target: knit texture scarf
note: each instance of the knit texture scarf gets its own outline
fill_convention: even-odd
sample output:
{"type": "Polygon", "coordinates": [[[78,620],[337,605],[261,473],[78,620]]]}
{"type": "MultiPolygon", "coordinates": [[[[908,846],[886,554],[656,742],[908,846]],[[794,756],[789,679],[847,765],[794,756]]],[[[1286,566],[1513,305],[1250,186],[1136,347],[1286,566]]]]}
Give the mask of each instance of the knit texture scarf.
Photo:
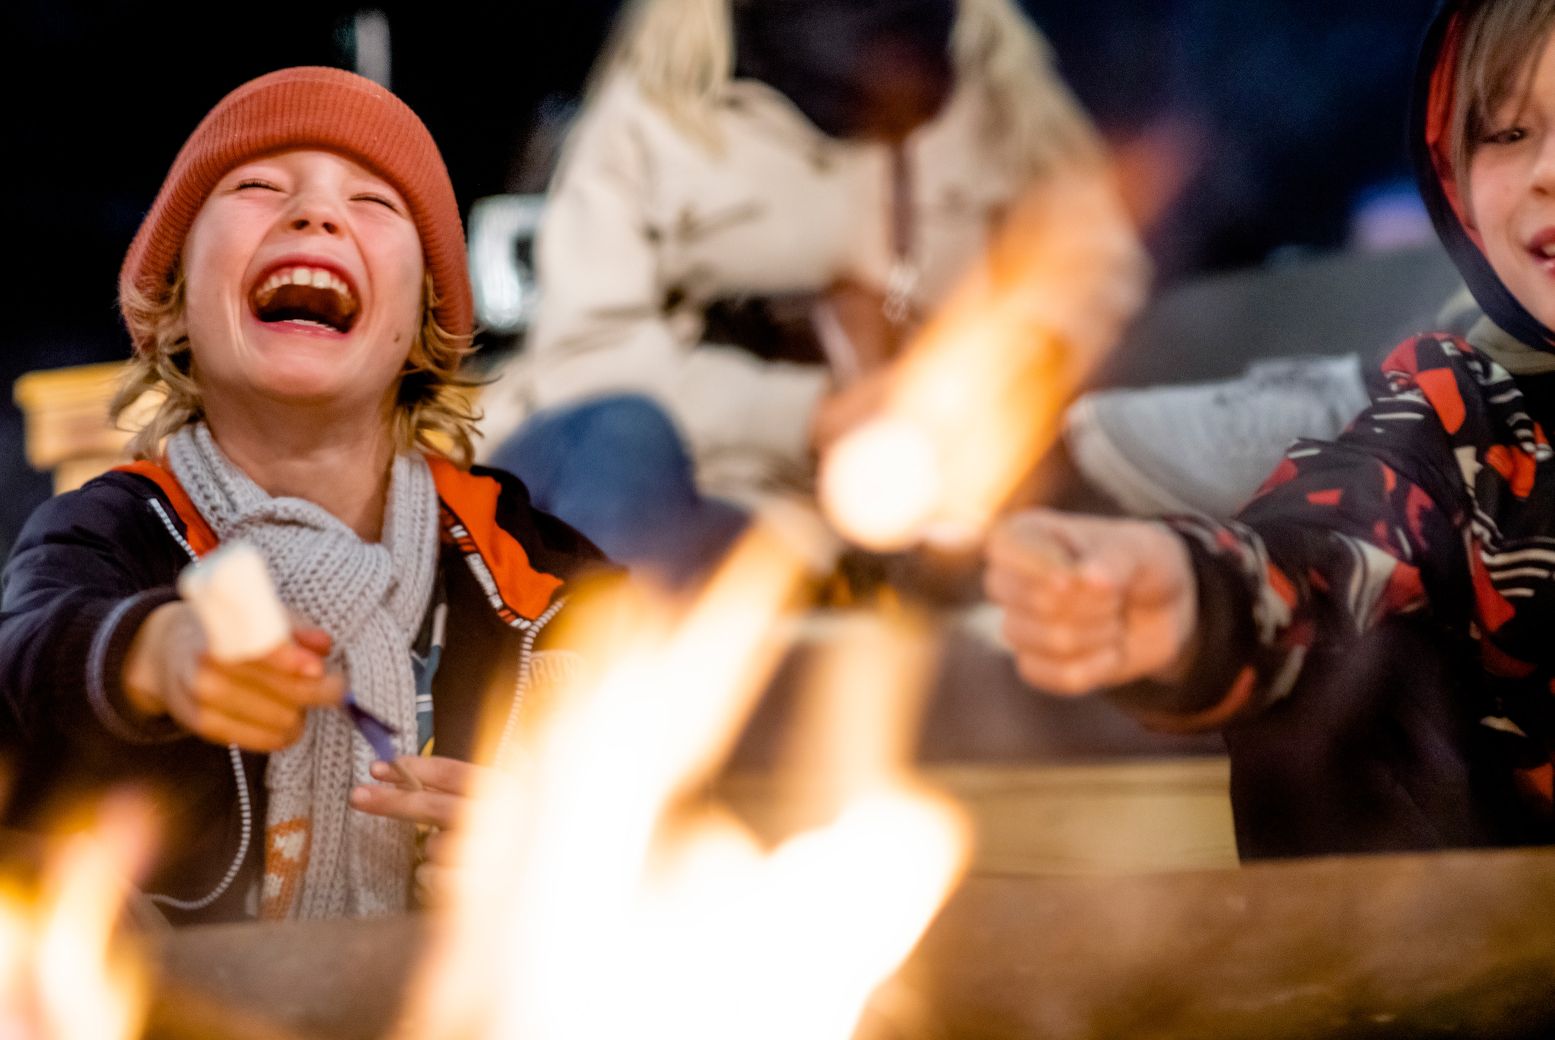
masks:
{"type": "MultiPolygon", "coordinates": [[[[401,454],[393,463],[381,544],[367,544],[347,525],[317,505],[299,498],[271,497],[226,458],[203,423],[185,427],[168,440],[168,464],[196,507],[222,541],[246,540],[256,546],[267,561],[282,601],[332,636],[331,663],[342,664],[349,688],[361,706],[399,729],[400,753],[412,753],[417,728],[411,650],[433,592],[438,552],[438,502],[429,466],[420,454],[401,454]]],[[[268,800],[261,916],[267,919],[386,915],[405,911],[415,853],[414,826],[350,810],[347,797],[353,784],[368,783],[373,754],[342,711],[310,711],[303,736],[292,746],[270,756],[265,777],[268,800]]]]}

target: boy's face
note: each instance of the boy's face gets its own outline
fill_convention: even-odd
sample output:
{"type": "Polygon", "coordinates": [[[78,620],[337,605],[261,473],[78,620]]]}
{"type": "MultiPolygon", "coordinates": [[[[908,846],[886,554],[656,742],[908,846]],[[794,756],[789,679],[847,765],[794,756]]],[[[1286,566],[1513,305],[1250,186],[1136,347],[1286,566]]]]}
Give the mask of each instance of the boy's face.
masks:
{"type": "Polygon", "coordinates": [[[1555,38],[1553,34],[1536,53],[1526,95],[1515,94],[1491,115],[1483,139],[1470,143],[1474,150],[1469,166],[1470,224],[1479,234],[1485,255],[1497,275],[1524,307],[1545,326],[1555,328],[1555,38]]]}
{"type": "Polygon", "coordinates": [[[406,202],[384,179],[350,160],[326,150],[294,150],[239,165],[222,178],[197,215],[182,249],[186,299],[185,319],[199,385],[208,413],[222,408],[223,402],[257,396],[277,401],[379,409],[389,403],[421,321],[424,269],[421,242],[406,202]]]}

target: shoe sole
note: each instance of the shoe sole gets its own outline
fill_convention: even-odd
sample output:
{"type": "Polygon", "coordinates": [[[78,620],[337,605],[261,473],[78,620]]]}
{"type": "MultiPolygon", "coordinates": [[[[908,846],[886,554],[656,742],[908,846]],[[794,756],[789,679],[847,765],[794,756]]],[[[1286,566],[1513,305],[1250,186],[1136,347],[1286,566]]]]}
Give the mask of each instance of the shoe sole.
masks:
{"type": "Polygon", "coordinates": [[[1132,463],[1102,431],[1096,418],[1094,402],[1083,396],[1069,408],[1064,421],[1064,438],[1075,464],[1085,478],[1129,513],[1138,516],[1173,514],[1209,515],[1205,510],[1189,505],[1132,463]]]}

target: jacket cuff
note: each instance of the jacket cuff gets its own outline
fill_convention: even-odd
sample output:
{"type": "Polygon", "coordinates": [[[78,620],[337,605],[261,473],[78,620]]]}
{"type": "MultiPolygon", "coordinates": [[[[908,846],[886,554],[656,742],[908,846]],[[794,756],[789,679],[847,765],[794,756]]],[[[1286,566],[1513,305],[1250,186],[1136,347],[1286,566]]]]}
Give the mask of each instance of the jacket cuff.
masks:
{"type": "Polygon", "coordinates": [[[1172,731],[1196,731],[1216,728],[1241,712],[1250,700],[1255,680],[1251,665],[1256,645],[1252,595],[1236,562],[1214,553],[1198,539],[1180,535],[1189,552],[1197,589],[1197,626],[1190,652],[1194,656],[1182,681],[1170,684],[1148,681],[1135,682],[1111,691],[1108,696],[1149,728],[1172,731]]]}
{"type": "Polygon", "coordinates": [[[163,743],[183,738],[188,734],[170,718],[140,719],[129,705],[122,686],[122,671],[132,640],[142,624],[155,609],[179,598],[175,588],[165,587],[145,591],[120,601],[110,610],[93,635],[87,656],[85,675],[85,689],[93,714],[106,731],[121,740],[137,744],[163,743]]]}

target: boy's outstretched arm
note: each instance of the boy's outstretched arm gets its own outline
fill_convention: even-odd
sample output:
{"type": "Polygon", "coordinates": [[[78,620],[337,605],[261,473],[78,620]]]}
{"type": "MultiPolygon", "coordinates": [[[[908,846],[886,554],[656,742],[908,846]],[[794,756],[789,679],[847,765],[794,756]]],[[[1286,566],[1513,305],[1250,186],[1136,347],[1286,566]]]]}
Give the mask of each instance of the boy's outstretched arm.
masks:
{"type": "Polygon", "coordinates": [[[1315,643],[1339,648],[1386,617],[1430,607],[1448,639],[1480,614],[1465,546],[1467,502],[1452,441],[1398,359],[1429,345],[1405,344],[1386,367],[1392,384],[1336,443],[1299,442],[1234,523],[1179,517],[1161,523],[1066,516],[1039,510],[1009,518],[990,540],[987,593],[1007,611],[1005,630],[1023,677],[1041,689],[1067,695],[1113,686],[1118,699],[1150,726],[1167,729],[1212,729],[1288,695],[1315,643]]]}

